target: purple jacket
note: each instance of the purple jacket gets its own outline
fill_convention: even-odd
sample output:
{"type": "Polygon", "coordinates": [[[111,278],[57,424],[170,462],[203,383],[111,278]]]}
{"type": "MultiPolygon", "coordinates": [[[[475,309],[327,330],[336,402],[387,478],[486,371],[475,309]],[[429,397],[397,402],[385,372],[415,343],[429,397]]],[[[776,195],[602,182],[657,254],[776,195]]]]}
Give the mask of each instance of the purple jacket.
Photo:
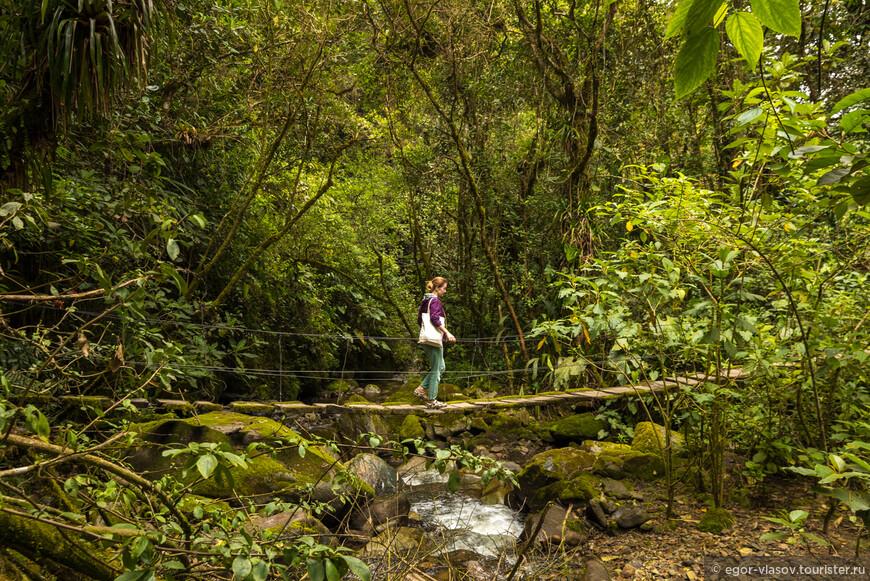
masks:
{"type": "MultiPolygon", "coordinates": [[[[424,296],[418,311],[418,324],[422,325],[422,316],[429,308],[430,318],[431,322],[436,329],[444,323],[445,314],[442,303],[438,297],[431,293],[426,293],[424,296]]],[[[442,333],[442,339],[446,341],[447,339],[446,334],[442,333]]]]}

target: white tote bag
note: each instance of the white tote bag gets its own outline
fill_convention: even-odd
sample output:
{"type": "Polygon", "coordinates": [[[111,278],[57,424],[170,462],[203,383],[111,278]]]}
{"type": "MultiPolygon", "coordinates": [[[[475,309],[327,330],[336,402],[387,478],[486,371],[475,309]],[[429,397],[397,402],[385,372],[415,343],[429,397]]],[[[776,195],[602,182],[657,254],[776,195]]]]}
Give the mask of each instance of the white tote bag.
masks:
{"type": "Polygon", "coordinates": [[[442,345],[442,336],[440,331],[434,327],[431,321],[431,317],[430,313],[431,307],[431,302],[435,299],[430,299],[426,312],[422,314],[422,323],[420,331],[418,343],[420,344],[441,347],[442,345]]]}

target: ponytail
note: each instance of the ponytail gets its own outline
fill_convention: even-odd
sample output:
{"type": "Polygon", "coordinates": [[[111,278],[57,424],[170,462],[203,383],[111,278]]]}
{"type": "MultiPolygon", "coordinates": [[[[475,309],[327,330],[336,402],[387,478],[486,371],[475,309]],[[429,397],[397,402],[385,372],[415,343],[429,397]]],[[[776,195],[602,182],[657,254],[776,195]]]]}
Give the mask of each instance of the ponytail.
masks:
{"type": "Polygon", "coordinates": [[[438,288],[448,283],[448,280],[442,277],[436,277],[426,283],[426,288],[428,292],[432,292],[436,288],[438,288]]]}

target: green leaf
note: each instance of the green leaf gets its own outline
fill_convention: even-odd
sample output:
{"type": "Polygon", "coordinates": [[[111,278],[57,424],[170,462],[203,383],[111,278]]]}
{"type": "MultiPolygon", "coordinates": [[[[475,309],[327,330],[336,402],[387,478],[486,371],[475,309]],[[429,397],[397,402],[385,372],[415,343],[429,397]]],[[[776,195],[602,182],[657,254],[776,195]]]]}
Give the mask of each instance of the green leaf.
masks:
{"type": "Polygon", "coordinates": [[[801,31],[801,18],[799,0],[750,0],[752,11],[765,26],[777,32],[799,38],[801,31]]]}
{"type": "Polygon", "coordinates": [[[839,168],[830,171],[821,176],[817,182],[817,186],[825,186],[832,185],[840,181],[845,176],[849,175],[851,168],[839,168]]]}
{"type": "Polygon", "coordinates": [[[870,111],[861,109],[849,112],[841,118],[840,125],[844,132],[849,133],[857,129],[856,133],[862,133],[867,131],[861,126],[866,120],[870,119],[870,111]]]}
{"type": "Polygon", "coordinates": [[[850,188],[850,192],[854,200],[860,205],[864,205],[870,202],[870,175],[855,182],[850,188]]]}
{"type": "Polygon", "coordinates": [[[153,572],[149,569],[144,570],[137,570],[128,572],[121,575],[116,578],[115,581],[145,581],[146,579],[153,578],[153,572]]]}
{"type": "Polygon", "coordinates": [[[800,510],[794,510],[789,513],[789,518],[791,522],[796,523],[802,521],[807,518],[808,514],[806,511],[800,510]]]}
{"type": "Polygon", "coordinates": [[[343,557],[349,568],[352,573],[359,577],[361,581],[371,581],[371,574],[368,566],[364,562],[357,558],[345,555],[343,557]]]}
{"type": "Polygon", "coordinates": [[[269,570],[269,565],[263,561],[259,561],[253,566],[251,574],[253,581],[264,581],[268,578],[269,570]]]}
{"type": "Polygon", "coordinates": [[[709,26],[723,3],[723,0],[694,0],[686,15],[685,24],[685,28],[691,35],[705,27],[709,26]]]}
{"type": "Polygon", "coordinates": [[[753,67],[758,63],[763,45],[763,30],[761,24],[753,14],[745,12],[737,12],[729,17],[725,26],[728,37],[749,65],[753,67]]]}
{"type": "Polygon", "coordinates": [[[0,206],[0,216],[5,216],[11,214],[16,211],[21,207],[21,203],[17,202],[8,202],[0,206]]]}
{"type": "Polygon", "coordinates": [[[323,564],[320,560],[314,559],[307,559],[307,566],[308,574],[312,581],[324,581],[325,577],[325,573],[323,564]]]}
{"type": "Polygon", "coordinates": [[[761,116],[765,111],[761,108],[752,108],[740,114],[736,120],[736,124],[738,127],[747,124],[761,116]]]}
{"type": "Polygon", "coordinates": [[[836,103],[830,113],[831,117],[832,116],[844,109],[868,99],[870,99],[870,88],[863,88],[845,97],[836,103]]]}
{"type": "Polygon", "coordinates": [[[676,59],[675,68],[675,86],[676,98],[680,99],[693,91],[707,79],[715,69],[719,46],[719,35],[717,30],[711,27],[706,27],[697,33],[690,36],[682,46],[676,59]]]}
{"type": "Polygon", "coordinates": [[[459,488],[461,481],[460,475],[458,470],[454,469],[450,474],[447,485],[448,490],[450,494],[454,494],[459,488]]]}
{"type": "Polygon", "coordinates": [[[252,565],[249,558],[244,556],[237,556],[232,563],[232,569],[236,578],[240,581],[246,578],[251,573],[252,565]]]}
{"type": "Polygon", "coordinates": [[[783,532],[773,532],[771,533],[767,533],[763,535],[759,538],[760,541],[775,540],[780,539],[788,535],[783,532]]]}
{"type": "Polygon", "coordinates": [[[329,559],[327,558],[323,560],[324,570],[326,578],[326,581],[340,581],[340,575],[334,563],[329,559]]]}
{"type": "Polygon", "coordinates": [[[668,39],[678,34],[683,30],[686,21],[686,17],[690,8],[691,8],[695,0],[681,0],[677,6],[674,13],[669,19],[664,39],[668,39]]]}
{"type": "Polygon", "coordinates": [[[179,247],[174,239],[170,238],[167,242],[166,249],[170,259],[174,261],[178,257],[179,253],[179,247]]]}
{"type": "Polygon", "coordinates": [[[204,478],[209,478],[214,471],[218,464],[217,458],[211,454],[206,454],[199,458],[196,464],[198,470],[203,477],[204,478]]]}

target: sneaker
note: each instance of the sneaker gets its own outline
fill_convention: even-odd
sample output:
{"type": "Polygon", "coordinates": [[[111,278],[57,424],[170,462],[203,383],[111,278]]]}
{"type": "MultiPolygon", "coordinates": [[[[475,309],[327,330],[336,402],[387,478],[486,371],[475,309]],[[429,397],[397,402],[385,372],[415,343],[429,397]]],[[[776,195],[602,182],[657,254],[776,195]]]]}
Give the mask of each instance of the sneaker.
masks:
{"type": "Polygon", "coordinates": [[[427,406],[428,407],[432,409],[437,409],[445,407],[446,404],[437,400],[438,399],[433,399],[428,401],[427,406]]]}
{"type": "Polygon", "coordinates": [[[414,395],[419,398],[425,402],[428,402],[429,400],[422,386],[418,386],[413,392],[414,395]]]}

